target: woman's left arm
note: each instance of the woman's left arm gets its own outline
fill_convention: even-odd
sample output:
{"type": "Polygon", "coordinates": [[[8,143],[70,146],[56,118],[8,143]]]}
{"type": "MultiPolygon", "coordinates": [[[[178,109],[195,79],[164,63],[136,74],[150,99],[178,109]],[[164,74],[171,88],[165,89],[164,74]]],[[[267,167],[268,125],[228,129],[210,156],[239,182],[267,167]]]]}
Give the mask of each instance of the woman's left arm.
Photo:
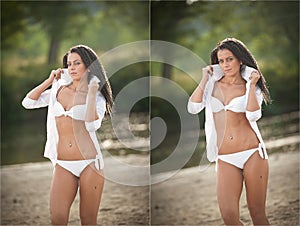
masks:
{"type": "Polygon", "coordinates": [[[260,109],[260,105],[257,99],[256,92],[256,85],[254,85],[250,84],[248,100],[246,110],[248,111],[252,111],[250,112],[256,111],[260,109]]]}
{"type": "Polygon", "coordinates": [[[255,71],[251,73],[250,80],[250,85],[249,89],[248,100],[246,108],[246,117],[247,117],[249,121],[257,121],[261,116],[261,112],[262,96],[261,91],[260,89],[256,87],[257,81],[259,80],[260,76],[259,72],[255,71]]]}
{"type": "Polygon", "coordinates": [[[87,109],[86,113],[85,120],[86,127],[88,131],[93,132],[100,128],[102,120],[104,116],[106,109],[106,103],[105,99],[98,91],[99,85],[95,82],[91,82],[93,83],[89,84],[87,98],[87,109]]]}

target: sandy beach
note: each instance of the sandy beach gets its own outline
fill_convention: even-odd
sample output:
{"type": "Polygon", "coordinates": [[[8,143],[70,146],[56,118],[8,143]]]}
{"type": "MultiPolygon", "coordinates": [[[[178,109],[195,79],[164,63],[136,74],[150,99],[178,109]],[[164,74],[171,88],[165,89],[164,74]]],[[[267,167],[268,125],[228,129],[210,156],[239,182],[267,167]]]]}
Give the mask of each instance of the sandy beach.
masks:
{"type": "MultiPolygon", "coordinates": [[[[1,225],[50,225],[49,200],[49,194],[53,169],[51,162],[44,162],[40,163],[33,163],[5,166],[1,167],[1,225]]],[[[148,225],[149,219],[149,195],[150,191],[149,186],[128,186],[106,179],[97,221],[99,225],[148,225]]],[[[71,209],[69,220],[69,225],[80,225],[79,210],[79,195],[77,195],[71,209]]],[[[122,157],[115,157],[124,162],[129,163],[137,162],[141,165],[149,164],[149,159],[147,155],[129,155],[122,157]]],[[[111,163],[110,158],[105,158],[105,167],[111,167],[116,169],[115,173],[120,173],[120,169],[111,163]]],[[[143,174],[138,174],[134,176],[138,177],[145,176],[143,174]]]]}
{"type": "MultiPolygon", "coordinates": [[[[151,217],[153,225],[223,225],[219,211],[216,196],[216,174],[214,165],[212,165],[204,172],[199,172],[199,167],[194,167],[182,170],[175,176],[164,182],[156,185],[152,185],[151,190],[151,198],[152,202],[151,209],[151,217]]],[[[299,152],[292,152],[290,153],[277,153],[269,156],[269,168],[270,166],[268,193],[267,198],[267,214],[271,225],[276,225],[280,226],[287,225],[299,225],[299,152]]],[[[240,203],[240,213],[241,219],[245,225],[252,225],[247,206],[245,195],[245,190],[243,190],[242,197],[240,203]]]]}
{"type": "MultiPolygon", "coordinates": [[[[170,225],[222,225],[216,198],[215,185],[215,170],[213,164],[206,171],[201,173],[197,167],[184,169],[168,180],[151,186],[151,191],[149,186],[132,186],[122,185],[106,179],[102,201],[99,212],[98,219],[99,225],[150,225],[170,225]]],[[[52,166],[50,162],[42,162],[5,166],[1,167],[1,225],[49,225],[49,192],[52,174],[52,166]]],[[[271,154],[269,159],[270,171],[267,204],[267,214],[272,225],[299,225],[299,153],[295,152],[271,154]]],[[[79,197],[77,196],[71,210],[69,225],[80,225],[78,209],[79,205],[79,197]]],[[[242,220],[247,226],[252,224],[249,216],[245,199],[245,191],[243,191],[240,207],[242,220]]],[[[123,158],[129,163],[136,161],[147,163],[149,159],[147,155],[141,156],[131,155],[123,158]]],[[[158,177],[163,175],[154,175],[158,177]]]]}

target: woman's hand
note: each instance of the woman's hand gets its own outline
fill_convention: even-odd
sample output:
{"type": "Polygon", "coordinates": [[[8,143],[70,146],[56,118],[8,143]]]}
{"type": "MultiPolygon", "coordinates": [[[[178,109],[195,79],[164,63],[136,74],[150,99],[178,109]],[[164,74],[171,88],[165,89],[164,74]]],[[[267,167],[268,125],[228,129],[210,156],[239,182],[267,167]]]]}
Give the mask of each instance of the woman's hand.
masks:
{"type": "Polygon", "coordinates": [[[209,76],[212,76],[213,72],[213,67],[211,65],[205,66],[207,67],[202,68],[202,78],[196,89],[195,89],[190,98],[191,101],[194,102],[201,103],[203,100],[203,94],[207,83],[209,79],[209,76]]]}
{"type": "Polygon", "coordinates": [[[213,67],[210,65],[207,66],[202,69],[202,80],[200,80],[206,83],[208,80],[210,75],[211,77],[213,73],[213,67]]]}
{"type": "Polygon", "coordinates": [[[207,66],[202,69],[203,75],[212,75],[213,73],[213,67],[210,65],[207,66]]]}
{"type": "Polygon", "coordinates": [[[48,78],[43,81],[43,82],[28,93],[28,97],[33,100],[38,100],[38,99],[45,90],[49,88],[52,84],[54,79],[59,79],[61,75],[62,71],[60,68],[56,70],[52,70],[48,78]]]}
{"type": "Polygon", "coordinates": [[[253,71],[250,76],[249,78],[251,82],[251,85],[256,85],[257,82],[261,76],[259,72],[257,71],[253,71]]]}
{"type": "Polygon", "coordinates": [[[94,96],[97,92],[99,88],[99,84],[95,81],[92,81],[88,86],[88,93],[90,94],[94,94],[94,96]]]}
{"type": "Polygon", "coordinates": [[[61,78],[61,74],[63,70],[60,68],[56,69],[58,70],[52,70],[48,78],[48,81],[51,82],[51,85],[54,79],[55,79],[57,80],[61,78]]]}

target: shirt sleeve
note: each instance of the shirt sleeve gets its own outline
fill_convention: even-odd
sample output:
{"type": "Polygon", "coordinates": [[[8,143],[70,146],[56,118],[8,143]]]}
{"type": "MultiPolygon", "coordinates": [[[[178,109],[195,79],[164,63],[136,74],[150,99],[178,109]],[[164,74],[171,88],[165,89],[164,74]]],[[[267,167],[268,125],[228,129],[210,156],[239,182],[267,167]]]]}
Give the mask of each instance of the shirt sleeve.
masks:
{"type": "Polygon", "coordinates": [[[29,98],[28,93],[25,97],[22,102],[23,107],[27,109],[32,109],[44,107],[48,106],[49,104],[51,90],[49,89],[43,92],[37,100],[32,100],[34,99],[29,98]]]}
{"type": "Polygon", "coordinates": [[[188,112],[192,114],[196,114],[203,110],[205,106],[203,102],[197,103],[199,102],[192,102],[190,98],[189,99],[187,107],[188,112]]]}
{"type": "Polygon", "coordinates": [[[188,112],[192,114],[196,114],[202,111],[206,105],[206,101],[208,92],[208,83],[210,82],[208,82],[205,87],[202,99],[202,102],[195,102],[191,101],[191,99],[190,97],[188,101],[187,108],[188,112]]]}
{"type": "Polygon", "coordinates": [[[260,108],[258,110],[254,111],[247,111],[246,109],[246,116],[249,121],[256,121],[260,119],[262,115],[262,112],[261,107],[263,99],[262,94],[262,93],[259,87],[256,87],[256,94],[257,100],[260,106],[260,108]]]}
{"type": "Polygon", "coordinates": [[[86,129],[90,132],[94,132],[100,128],[101,124],[105,114],[106,110],[106,101],[103,95],[99,92],[98,93],[96,99],[96,108],[98,116],[98,119],[90,122],[85,122],[86,129]]]}

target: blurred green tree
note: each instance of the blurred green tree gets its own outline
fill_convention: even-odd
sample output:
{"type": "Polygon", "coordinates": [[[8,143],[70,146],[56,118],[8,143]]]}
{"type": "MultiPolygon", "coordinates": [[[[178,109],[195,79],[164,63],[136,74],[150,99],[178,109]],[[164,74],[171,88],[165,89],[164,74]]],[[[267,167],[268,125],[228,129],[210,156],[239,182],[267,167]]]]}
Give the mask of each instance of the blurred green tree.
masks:
{"type": "MultiPolygon", "coordinates": [[[[151,12],[151,22],[150,20],[151,27],[151,31],[150,36],[151,40],[160,40],[177,43],[179,42],[179,40],[188,35],[193,35],[197,27],[193,26],[191,22],[192,18],[197,18],[203,11],[203,7],[194,7],[194,5],[190,5],[185,1],[152,1],[150,10],[151,12]]],[[[172,66],[168,64],[162,64],[162,68],[161,75],[167,78],[171,78],[172,74],[172,66]]],[[[173,53],[168,52],[166,56],[162,57],[168,57],[173,53]]],[[[205,5],[206,3],[204,2],[201,4],[205,5]]]]}
{"type": "Polygon", "coordinates": [[[129,3],[125,1],[106,1],[97,3],[103,7],[103,12],[107,18],[111,18],[105,22],[112,24],[110,25],[116,26],[120,25],[126,27],[130,29],[134,32],[137,32],[147,36],[147,39],[150,31],[149,28],[149,3],[146,1],[133,1],[129,3]]]}
{"type": "Polygon", "coordinates": [[[37,23],[41,23],[43,27],[47,33],[49,37],[49,43],[48,64],[55,64],[57,61],[60,47],[62,40],[73,35],[80,36],[82,35],[82,31],[80,28],[88,21],[79,19],[79,16],[83,15],[87,18],[91,16],[91,12],[88,9],[86,4],[80,4],[80,2],[60,1],[51,1],[43,2],[26,2],[27,10],[28,15],[33,22],[37,23]]]}
{"type": "Polygon", "coordinates": [[[25,16],[25,12],[22,4],[17,3],[19,2],[11,1],[12,2],[5,1],[1,1],[1,48],[3,49],[7,49],[15,47],[18,42],[18,37],[22,31],[24,31],[26,27],[26,24],[24,20],[25,16]]]}
{"type": "Polygon", "coordinates": [[[81,36],[83,31],[81,29],[83,25],[87,23],[87,21],[91,15],[91,11],[89,11],[90,5],[88,4],[83,4],[79,2],[61,1],[13,1],[11,2],[5,1],[1,3],[1,22],[2,26],[1,29],[2,37],[1,35],[2,48],[7,49],[12,49],[17,47],[20,40],[17,40],[18,35],[28,28],[28,26],[38,23],[42,24],[42,29],[46,32],[49,38],[49,50],[47,64],[53,64],[57,63],[59,51],[62,40],[75,34],[77,36],[81,36]],[[83,21],[81,16],[84,15],[85,19],[83,21]]]}

